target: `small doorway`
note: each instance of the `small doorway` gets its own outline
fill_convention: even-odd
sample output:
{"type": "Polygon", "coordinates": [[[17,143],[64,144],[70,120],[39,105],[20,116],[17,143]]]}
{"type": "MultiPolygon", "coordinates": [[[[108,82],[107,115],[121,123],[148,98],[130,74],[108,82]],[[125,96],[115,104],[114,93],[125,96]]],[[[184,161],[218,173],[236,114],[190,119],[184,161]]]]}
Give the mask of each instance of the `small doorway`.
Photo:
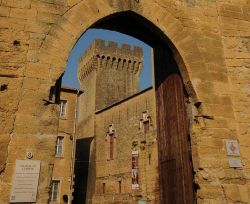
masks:
{"type": "Polygon", "coordinates": [[[77,139],[76,142],[75,162],[74,173],[75,177],[74,182],[74,188],[73,199],[72,204],[83,204],[86,202],[87,190],[88,177],[89,173],[88,171],[89,167],[89,163],[90,153],[91,143],[93,139],[94,138],[85,138],[81,139],[77,139]]]}

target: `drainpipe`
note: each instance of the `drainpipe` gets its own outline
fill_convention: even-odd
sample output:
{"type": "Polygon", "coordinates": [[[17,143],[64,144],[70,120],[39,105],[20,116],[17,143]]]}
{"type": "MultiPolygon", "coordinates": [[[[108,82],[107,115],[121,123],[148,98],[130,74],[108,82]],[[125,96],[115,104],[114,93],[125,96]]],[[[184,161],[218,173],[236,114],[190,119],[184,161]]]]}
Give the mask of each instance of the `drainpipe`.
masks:
{"type": "Polygon", "coordinates": [[[71,172],[70,189],[70,194],[68,202],[68,204],[72,203],[73,195],[72,197],[73,191],[74,174],[75,161],[75,157],[76,141],[76,131],[78,118],[79,106],[79,96],[84,92],[80,90],[77,90],[77,94],[76,101],[75,109],[74,124],[73,135],[72,133],[73,138],[72,138],[73,140],[71,156],[71,172]]]}

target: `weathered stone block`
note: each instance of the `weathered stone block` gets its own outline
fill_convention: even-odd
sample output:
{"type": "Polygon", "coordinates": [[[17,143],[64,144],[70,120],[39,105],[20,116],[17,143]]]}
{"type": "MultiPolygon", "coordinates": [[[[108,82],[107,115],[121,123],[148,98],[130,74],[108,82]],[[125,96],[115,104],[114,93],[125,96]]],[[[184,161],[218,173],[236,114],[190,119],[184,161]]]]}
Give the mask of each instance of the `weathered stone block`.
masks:
{"type": "Polygon", "coordinates": [[[16,18],[4,17],[0,17],[0,20],[1,28],[6,28],[4,29],[13,28],[15,30],[21,31],[25,29],[24,28],[26,23],[25,19],[24,21],[19,20],[21,19],[16,18]]]}
{"type": "Polygon", "coordinates": [[[200,185],[200,189],[197,193],[197,196],[200,198],[208,198],[213,199],[220,198],[222,196],[223,192],[222,188],[220,187],[222,186],[214,185],[200,185]]]}
{"type": "Polygon", "coordinates": [[[26,19],[35,18],[37,14],[37,11],[36,10],[26,9],[15,8],[11,8],[10,13],[10,17],[21,19],[26,19]]]}
{"type": "Polygon", "coordinates": [[[38,12],[37,15],[37,19],[42,22],[47,23],[53,24],[57,23],[60,18],[60,15],[51,13],[43,12],[38,12]]]}
{"type": "Polygon", "coordinates": [[[30,18],[32,19],[28,19],[25,26],[25,30],[31,33],[36,33],[47,34],[51,28],[51,25],[50,24],[39,21],[35,20],[37,19],[30,18]]]}
{"type": "Polygon", "coordinates": [[[9,16],[10,12],[10,8],[8,7],[1,6],[0,9],[0,16],[6,17],[9,16]]]}
{"type": "Polygon", "coordinates": [[[31,62],[28,64],[27,65],[25,73],[25,76],[28,77],[41,79],[45,79],[49,77],[49,72],[50,72],[49,68],[47,64],[44,64],[31,62]],[[42,73],[41,71],[42,69],[42,73]]]}
{"type": "Polygon", "coordinates": [[[31,0],[3,0],[2,3],[2,5],[16,8],[26,8],[24,9],[30,8],[31,0]]]}
{"type": "Polygon", "coordinates": [[[227,198],[232,201],[235,202],[240,202],[241,200],[239,190],[237,185],[231,184],[226,184],[228,185],[223,185],[224,190],[227,198]]]}

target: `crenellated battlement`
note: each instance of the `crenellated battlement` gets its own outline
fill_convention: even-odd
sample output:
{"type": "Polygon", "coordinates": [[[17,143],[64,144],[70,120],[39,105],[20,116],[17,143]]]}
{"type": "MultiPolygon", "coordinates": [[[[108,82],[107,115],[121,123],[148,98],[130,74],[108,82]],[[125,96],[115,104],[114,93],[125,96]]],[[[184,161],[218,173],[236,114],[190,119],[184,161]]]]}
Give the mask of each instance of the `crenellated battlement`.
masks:
{"type": "MultiPolygon", "coordinates": [[[[122,44],[121,47],[118,47],[118,43],[111,41],[105,42],[104,40],[96,39],[87,49],[83,55],[80,59],[78,67],[78,79],[80,83],[81,88],[85,91],[86,99],[88,101],[95,101],[95,110],[99,110],[110,105],[130,96],[133,95],[139,91],[139,78],[142,68],[143,59],[143,55],[142,48],[138,46],[134,46],[133,48],[128,44],[122,44]]],[[[85,107],[88,102],[86,102],[85,107]]]]}
{"type": "Polygon", "coordinates": [[[113,41],[107,41],[107,44],[105,44],[105,41],[101,39],[95,39],[92,44],[88,47],[83,55],[80,59],[80,62],[89,56],[94,54],[99,55],[108,55],[112,56],[114,55],[118,56],[120,55],[126,58],[135,58],[142,59],[143,55],[143,52],[141,47],[140,46],[136,46],[132,47],[131,45],[125,43],[121,44],[121,47],[118,47],[118,43],[113,41]]]}
{"type": "Polygon", "coordinates": [[[79,61],[78,72],[78,80],[81,81],[91,73],[95,69],[101,69],[105,66],[109,68],[120,69],[125,69],[136,74],[141,71],[143,59],[143,52],[141,47],[137,46],[132,47],[131,45],[123,43],[119,48],[117,42],[109,41],[105,45],[105,41],[101,39],[96,39],[86,50],[82,56],[79,61]]]}

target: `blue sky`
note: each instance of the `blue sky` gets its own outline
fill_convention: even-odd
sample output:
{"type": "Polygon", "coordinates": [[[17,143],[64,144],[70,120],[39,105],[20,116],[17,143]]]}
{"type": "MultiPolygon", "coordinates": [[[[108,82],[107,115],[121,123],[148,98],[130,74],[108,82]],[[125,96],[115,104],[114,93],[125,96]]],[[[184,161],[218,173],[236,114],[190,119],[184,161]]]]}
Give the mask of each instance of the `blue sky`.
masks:
{"type": "Polygon", "coordinates": [[[119,46],[121,46],[121,43],[127,43],[133,45],[138,45],[142,47],[143,49],[143,68],[140,79],[140,89],[143,90],[148,87],[152,85],[152,77],[151,54],[151,47],[139,40],[130,36],[120,33],[112,31],[100,29],[89,29],[82,35],[72,50],[67,62],[66,71],[63,78],[62,84],[65,85],[69,85],[75,87],[79,87],[79,84],[77,78],[77,71],[78,61],[80,57],[84,52],[89,45],[91,44],[94,39],[98,38],[106,40],[110,40],[115,41],[119,43],[119,46]]]}

